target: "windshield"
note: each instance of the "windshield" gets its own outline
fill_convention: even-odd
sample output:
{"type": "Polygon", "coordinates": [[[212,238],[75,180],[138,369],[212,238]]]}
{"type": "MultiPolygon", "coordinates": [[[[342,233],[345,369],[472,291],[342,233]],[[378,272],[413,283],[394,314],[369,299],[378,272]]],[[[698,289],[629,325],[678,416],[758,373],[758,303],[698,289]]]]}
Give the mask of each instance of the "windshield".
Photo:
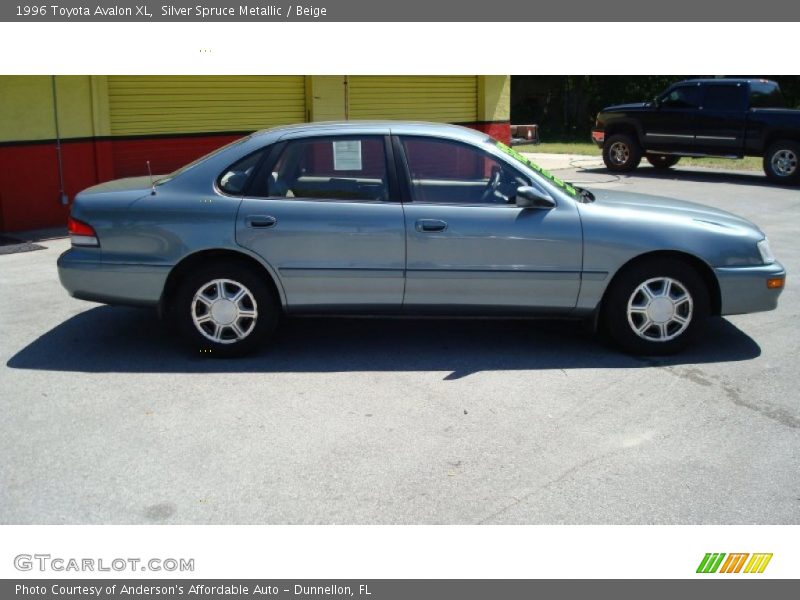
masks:
{"type": "Polygon", "coordinates": [[[161,185],[169,181],[192,168],[201,162],[231,147],[245,142],[250,139],[250,135],[246,136],[228,143],[180,168],[160,178],[154,182],[155,187],[161,185]]]}
{"type": "Polygon", "coordinates": [[[570,196],[574,198],[578,198],[580,194],[579,190],[575,186],[563,181],[537,165],[528,159],[523,155],[510,147],[500,142],[495,142],[496,147],[527,167],[533,170],[538,174],[570,196]]]}

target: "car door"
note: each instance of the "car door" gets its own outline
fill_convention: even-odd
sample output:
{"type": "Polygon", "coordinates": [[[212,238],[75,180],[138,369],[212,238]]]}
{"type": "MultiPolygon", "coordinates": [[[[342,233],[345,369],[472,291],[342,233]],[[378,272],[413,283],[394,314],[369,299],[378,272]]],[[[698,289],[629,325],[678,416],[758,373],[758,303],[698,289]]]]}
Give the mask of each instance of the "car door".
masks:
{"type": "Polygon", "coordinates": [[[273,149],[241,204],[236,221],[236,242],[261,256],[277,273],[284,290],[288,309],[292,311],[393,310],[401,307],[404,281],[405,241],[403,211],[394,181],[389,175],[387,156],[388,137],[380,135],[326,136],[285,139],[273,149]]]}
{"type": "Polygon", "coordinates": [[[703,99],[696,121],[695,130],[697,150],[702,153],[739,155],[743,151],[748,95],[747,86],[743,83],[710,83],[703,86],[703,99]]]}
{"type": "Polygon", "coordinates": [[[399,156],[410,197],[405,206],[407,248],[405,308],[441,311],[487,312],[491,311],[562,312],[574,308],[579,290],[582,255],[581,229],[576,207],[572,202],[560,201],[551,209],[517,207],[513,200],[518,185],[538,185],[499,156],[481,147],[457,141],[425,137],[402,136],[396,139],[395,153],[399,156]]]}
{"type": "Polygon", "coordinates": [[[702,91],[699,83],[688,83],[674,86],[661,96],[653,110],[649,110],[642,113],[642,126],[645,146],[646,150],[658,150],[680,152],[695,152],[695,134],[696,116],[702,100],[702,91]]]}

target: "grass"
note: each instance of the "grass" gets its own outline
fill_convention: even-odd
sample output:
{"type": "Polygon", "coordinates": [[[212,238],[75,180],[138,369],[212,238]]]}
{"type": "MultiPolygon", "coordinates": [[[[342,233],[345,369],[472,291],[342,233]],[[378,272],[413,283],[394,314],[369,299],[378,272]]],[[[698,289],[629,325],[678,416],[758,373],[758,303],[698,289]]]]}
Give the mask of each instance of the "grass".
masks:
{"type": "MultiPolygon", "coordinates": [[[[599,157],[601,153],[599,148],[592,143],[582,142],[554,142],[535,145],[528,144],[516,146],[513,148],[519,152],[560,154],[579,154],[599,157]]],[[[724,169],[762,171],[762,159],[758,157],[746,157],[741,160],[736,160],[712,157],[706,158],[683,158],[679,161],[679,166],[720,168],[724,169]]]]}

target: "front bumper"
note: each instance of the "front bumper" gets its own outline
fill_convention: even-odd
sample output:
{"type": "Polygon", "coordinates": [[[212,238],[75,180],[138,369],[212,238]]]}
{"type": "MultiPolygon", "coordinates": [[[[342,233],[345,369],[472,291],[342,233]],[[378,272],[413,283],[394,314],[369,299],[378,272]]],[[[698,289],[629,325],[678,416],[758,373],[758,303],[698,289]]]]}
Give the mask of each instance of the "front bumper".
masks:
{"type": "Polygon", "coordinates": [[[592,140],[598,147],[598,148],[602,149],[604,144],[605,138],[605,133],[603,129],[593,128],[591,135],[592,140]]]}
{"type": "Polygon", "coordinates": [[[783,286],[776,288],[770,288],[766,285],[768,280],[785,279],[786,271],[780,263],[776,262],[768,265],[741,267],[724,267],[714,268],[719,283],[721,295],[721,315],[730,315],[773,310],[777,307],[778,298],[783,290],[783,286]]]}
{"type": "Polygon", "coordinates": [[[57,262],[57,266],[60,282],[70,295],[79,299],[110,304],[118,304],[138,306],[157,306],[169,273],[169,267],[128,264],[107,264],[102,262],[97,251],[73,248],[62,253],[57,262]]]}

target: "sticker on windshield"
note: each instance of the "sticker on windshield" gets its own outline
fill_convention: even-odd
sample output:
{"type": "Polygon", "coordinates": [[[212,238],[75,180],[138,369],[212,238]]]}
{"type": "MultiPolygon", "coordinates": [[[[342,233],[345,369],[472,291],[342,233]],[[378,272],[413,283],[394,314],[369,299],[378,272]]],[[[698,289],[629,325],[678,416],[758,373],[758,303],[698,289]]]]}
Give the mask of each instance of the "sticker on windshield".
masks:
{"type": "Polygon", "coordinates": [[[339,171],[358,171],[362,170],[362,163],[361,144],[360,140],[349,140],[345,141],[333,141],[334,166],[334,170],[339,171]]]}
{"type": "Polygon", "coordinates": [[[577,197],[579,193],[573,186],[568,183],[563,181],[540,167],[512,148],[500,142],[496,142],[496,146],[505,153],[514,158],[534,171],[573,197],[577,197]]]}

